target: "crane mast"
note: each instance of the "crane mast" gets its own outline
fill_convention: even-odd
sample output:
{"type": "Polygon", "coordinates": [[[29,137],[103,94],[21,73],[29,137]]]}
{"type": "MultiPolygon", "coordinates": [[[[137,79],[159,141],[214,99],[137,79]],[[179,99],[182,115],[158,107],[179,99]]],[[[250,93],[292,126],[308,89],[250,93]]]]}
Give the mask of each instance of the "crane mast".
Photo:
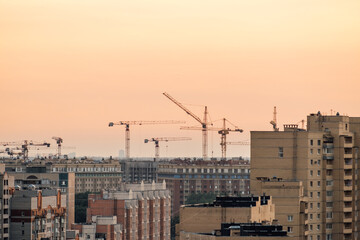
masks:
{"type": "Polygon", "coordinates": [[[52,140],[53,138],[56,142],[58,147],[58,151],[57,155],[59,159],[61,156],[61,148],[63,141],[63,139],[59,137],[52,137],[52,140]]]}
{"type": "MultiPolygon", "coordinates": [[[[231,123],[225,118],[222,119],[223,123],[223,124],[222,128],[210,127],[207,128],[208,131],[218,131],[218,132],[221,136],[221,140],[220,144],[222,152],[222,158],[224,159],[226,158],[227,146],[226,148],[227,143],[226,136],[227,135],[231,132],[238,132],[242,133],[243,131],[243,130],[235,126],[234,125],[234,129],[229,129],[231,128],[226,127],[226,122],[227,122],[231,123]]],[[[193,127],[183,126],[179,128],[182,130],[202,130],[202,128],[200,127],[193,127]]]]}
{"type": "Polygon", "coordinates": [[[207,160],[208,158],[208,121],[207,117],[208,113],[207,106],[206,107],[205,105],[203,121],[202,119],[193,113],[187,108],[170,95],[168,93],[164,92],[163,95],[165,96],[178,106],[197,121],[201,124],[202,136],[202,156],[204,160],[207,160]]]}
{"type": "Polygon", "coordinates": [[[115,125],[125,125],[125,154],[126,158],[130,158],[130,125],[146,125],[165,124],[174,124],[185,123],[184,121],[166,120],[162,121],[125,121],[113,122],[109,122],[108,126],[111,127],[112,127],[115,125]]]}

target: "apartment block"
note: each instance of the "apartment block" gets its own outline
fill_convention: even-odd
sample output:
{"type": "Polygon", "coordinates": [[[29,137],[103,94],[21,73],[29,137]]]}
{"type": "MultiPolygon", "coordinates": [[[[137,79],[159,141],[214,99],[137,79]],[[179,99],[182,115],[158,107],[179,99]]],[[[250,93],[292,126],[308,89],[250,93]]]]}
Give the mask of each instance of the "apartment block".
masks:
{"type": "Polygon", "coordinates": [[[0,164],[0,239],[5,240],[11,239],[9,238],[10,230],[10,204],[11,196],[14,190],[14,179],[5,172],[5,166],[4,164],[0,164]]]}
{"type": "Polygon", "coordinates": [[[187,199],[190,194],[205,193],[213,193],[216,195],[236,196],[244,194],[249,194],[249,190],[250,182],[249,178],[250,172],[250,165],[249,161],[240,159],[226,160],[213,160],[209,161],[197,160],[184,160],[176,159],[169,162],[163,162],[158,165],[158,181],[166,181],[168,189],[169,189],[172,197],[172,216],[178,215],[179,211],[181,205],[185,204],[187,199]]]}
{"type": "MultiPolygon", "coordinates": [[[[307,129],[301,129],[295,124],[284,125],[284,131],[251,131],[251,189],[255,194],[265,190],[259,189],[259,178],[278,178],[287,181],[298,181],[302,182],[304,196],[307,200],[305,218],[304,239],[317,240],[359,239],[359,207],[358,160],[358,152],[360,140],[360,118],[338,115],[324,116],[319,112],[315,114],[310,114],[307,118],[307,129]]],[[[271,191],[274,201],[287,193],[273,190],[271,191]]],[[[288,203],[277,201],[277,209],[286,209],[288,203]]],[[[301,193],[295,202],[301,201],[301,193]]]]}
{"type": "Polygon", "coordinates": [[[157,170],[159,162],[152,159],[123,159],[125,160],[120,160],[121,167],[123,171],[123,181],[126,183],[141,183],[142,181],[146,183],[150,183],[154,181],[157,182],[157,170]]]}
{"type": "Polygon", "coordinates": [[[65,239],[66,235],[66,196],[61,194],[61,190],[49,189],[42,190],[16,190],[11,200],[11,214],[10,233],[11,239],[27,240],[44,239],[54,240],[57,239],[65,239]]]}
{"type": "Polygon", "coordinates": [[[5,160],[6,164],[6,171],[17,173],[45,173],[64,174],[75,173],[75,180],[74,184],[75,188],[75,193],[91,192],[98,193],[104,189],[115,188],[119,187],[122,181],[122,170],[119,161],[112,159],[108,159],[99,161],[90,159],[35,159],[31,162],[24,162],[20,160],[14,162],[13,160],[5,160]]]}
{"type": "Polygon", "coordinates": [[[170,217],[171,211],[171,199],[169,191],[166,188],[166,182],[146,184],[142,182],[141,184],[125,184],[123,191],[115,190],[106,190],[99,194],[90,194],[88,198],[87,223],[91,223],[94,216],[98,216],[107,217],[116,216],[117,224],[121,224],[123,231],[122,240],[170,240],[170,227],[171,221],[170,217]]]}
{"type": "Polygon", "coordinates": [[[67,212],[66,216],[67,218],[67,227],[70,228],[71,224],[75,222],[75,173],[48,173],[45,171],[45,167],[37,166],[35,167],[27,167],[25,172],[9,172],[8,174],[14,178],[15,188],[19,190],[28,190],[59,189],[66,197],[65,201],[67,212]]]}

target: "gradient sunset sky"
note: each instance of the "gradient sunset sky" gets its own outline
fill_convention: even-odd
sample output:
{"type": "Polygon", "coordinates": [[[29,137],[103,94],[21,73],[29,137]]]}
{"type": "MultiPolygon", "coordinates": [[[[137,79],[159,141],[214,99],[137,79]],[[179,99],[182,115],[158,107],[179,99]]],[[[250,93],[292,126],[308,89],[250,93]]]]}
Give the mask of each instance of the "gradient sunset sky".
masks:
{"type": "MultiPolygon", "coordinates": [[[[76,147],[77,155],[88,155],[118,156],[118,151],[124,148],[124,127],[108,128],[108,121],[131,120],[186,120],[191,127],[199,124],[161,94],[166,91],[181,102],[192,104],[187,107],[202,118],[203,107],[194,105],[207,105],[213,121],[225,117],[245,131],[241,134],[232,133],[228,141],[248,140],[252,130],[272,130],[269,122],[272,118],[273,105],[278,107],[278,124],[299,122],[310,113],[320,111],[330,114],[330,109],[352,116],[360,116],[360,0],[321,1],[315,0],[151,0],[103,0],[2,0],[0,4],[0,100],[1,104],[0,141],[16,141],[25,139],[54,141],[51,136],[61,136],[64,140],[64,145],[76,147]]],[[[169,143],[167,153],[164,144],[160,146],[161,156],[201,157],[201,131],[179,131],[179,125],[165,126],[132,126],[131,156],[154,156],[154,144],[143,144],[144,138],[157,137],[192,137],[193,141],[169,143]]],[[[221,156],[218,133],[209,133],[209,156],[221,156]]],[[[249,156],[249,147],[239,146],[228,146],[228,156],[249,156]]]]}

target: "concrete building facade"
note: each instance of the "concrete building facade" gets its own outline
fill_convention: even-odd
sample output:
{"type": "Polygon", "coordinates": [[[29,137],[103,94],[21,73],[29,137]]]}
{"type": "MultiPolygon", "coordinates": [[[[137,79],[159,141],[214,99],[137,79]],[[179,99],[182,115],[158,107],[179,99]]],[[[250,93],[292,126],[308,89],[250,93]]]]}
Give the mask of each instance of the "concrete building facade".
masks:
{"type": "MultiPolygon", "coordinates": [[[[310,114],[307,118],[307,130],[299,129],[297,125],[292,124],[284,125],[284,131],[255,131],[251,132],[251,188],[254,192],[265,191],[259,189],[258,178],[280,178],[286,181],[301,181],[304,189],[304,195],[308,202],[305,217],[305,238],[312,240],[318,240],[359,239],[359,205],[358,162],[358,152],[360,141],[360,118],[337,115],[333,116],[323,116],[320,112],[316,114],[310,114]]],[[[286,192],[272,191],[274,199],[286,196],[286,192]]],[[[287,206],[277,202],[277,209],[287,206]]],[[[301,193],[295,202],[300,201],[301,193]]]]}
{"type": "Polygon", "coordinates": [[[5,166],[4,164],[0,164],[0,239],[5,240],[9,240],[10,228],[10,202],[12,194],[14,190],[14,179],[5,172],[5,166]]]}
{"type": "Polygon", "coordinates": [[[186,204],[187,199],[190,194],[205,193],[213,193],[216,195],[221,195],[236,196],[244,194],[249,194],[249,190],[250,182],[249,178],[250,172],[250,165],[249,161],[238,159],[233,160],[216,160],[208,161],[198,160],[194,161],[188,160],[175,160],[165,163],[160,163],[158,167],[158,181],[166,181],[168,189],[170,190],[172,198],[172,215],[174,216],[179,214],[180,206],[186,204]]]}

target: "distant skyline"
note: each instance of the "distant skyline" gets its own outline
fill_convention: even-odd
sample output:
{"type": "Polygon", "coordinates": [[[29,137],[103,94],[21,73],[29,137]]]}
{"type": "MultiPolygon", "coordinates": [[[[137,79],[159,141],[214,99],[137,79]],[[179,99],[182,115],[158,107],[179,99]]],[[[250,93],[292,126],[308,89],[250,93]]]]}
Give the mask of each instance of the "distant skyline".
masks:
{"type": "MultiPolygon", "coordinates": [[[[185,120],[188,127],[199,124],[161,94],[167,92],[188,107],[202,118],[203,108],[195,105],[207,105],[212,119],[216,120],[226,117],[240,128],[244,129],[244,133],[230,133],[228,141],[242,141],[250,139],[250,130],[272,130],[269,122],[272,118],[273,106],[277,106],[279,126],[285,123],[298,123],[310,113],[325,112],[329,114],[331,109],[350,116],[360,116],[360,0],[343,1],[285,0],[255,0],[251,1],[227,0],[172,1],[160,0],[147,1],[97,0],[80,1],[74,0],[34,1],[16,0],[0,2],[0,98],[1,104],[0,141],[47,140],[56,146],[51,136],[61,136],[64,140],[64,145],[76,147],[77,156],[118,156],[120,150],[124,148],[124,126],[108,127],[109,121],[130,120],[185,120]]],[[[201,157],[201,131],[187,131],[179,130],[180,125],[135,126],[131,128],[131,155],[135,157],[154,157],[154,144],[143,144],[144,139],[154,137],[192,137],[192,141],[168,142],[167,157],[201,157]]],[[[221,157],[220,136],[215,132],[209,132],[209,156],[221,157]]],[[[228,156],[249,156],[249,146],[228,146],[228,156]]],[[[166,149],[164,143],[160,147],[160,156],[166,156],[166,149]]]]}

